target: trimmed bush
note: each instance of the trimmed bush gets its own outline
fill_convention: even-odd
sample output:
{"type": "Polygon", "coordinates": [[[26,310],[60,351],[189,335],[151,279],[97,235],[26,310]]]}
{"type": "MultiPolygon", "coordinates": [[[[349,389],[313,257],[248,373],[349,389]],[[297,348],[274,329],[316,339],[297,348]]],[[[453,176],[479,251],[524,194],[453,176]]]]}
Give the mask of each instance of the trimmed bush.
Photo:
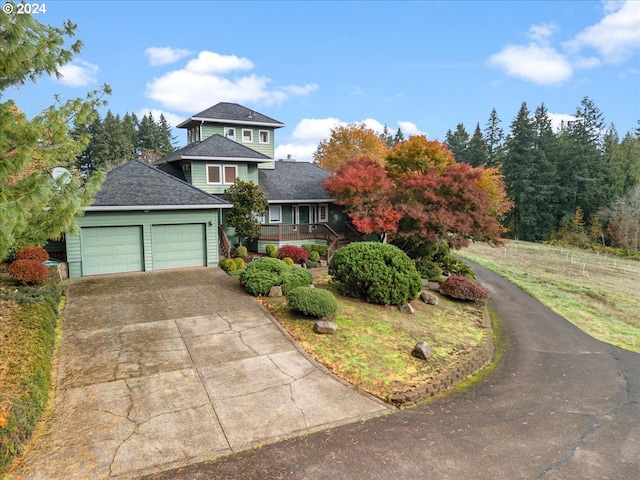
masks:
{"type": "Polygon", "coordinates": [[[226,258],[224,258],[219,261],[219,267],[226,272],[229,273],[235,270],[236,270],[236,264],[234,259],[226,258]]]}
{"type": "Polygon", "coordinates": [[[478,285],[462,275],[457,275],[450,277],[440,285],[440,291],[445,294],[453,298],[465,300],[485,299],[488,298],[488,293],[478,285]]]}
{"type": "Polygon", "coordinates": [[[302,264],[306,262],[309,258],[309,254],[306,250],[301,247],[296,246],[292,245],[285,245],[279,249],[278,253],[278,257],[281,259],[288,257],[292,259],[295,263],[302,264]]]}
{"type": "Polygon", "coordinates": [[[328,246],[326,245],[312,244],[303,244],[302,247],[304,249],[311,254],[311,252],[318,252],[318,254],[322,257],[326,257],[328,253],[328,246]]]}
{"type": "Polygon", "coordinates": [[[421,277],[430,280],[434,281],[442,276],[442,270],[439,265],[433,262],[428,260],[423,259],[416,261],[416,268],[421,277]]]}
{"type": "Polygon", "coordinates": [[[364,298],[367,302],[385,305],[401,305],[415,298],[422,289],[422,281],[413,261],[401,250],[393,245],[374,242],[357,242],[350,244],[336,252],[333,256],[329,265],[329,273],[339,291],[345,295],[355,297],[364,298]]]}
{"type": "Polygon", "coordinates": [[[309,253],[309,260],[310,260],[314,262],[318,262],[320,259],[320,253],[314,250],[310,252],[309,253]]]}
{"type": "Polygon", "coordinates": [[[40,261],[27,259],[18,259],[9,265],[8,271],[11,276],[18,281],[24,284],[41,284],[45,282],[48,277],[48,269],[40,261]]]}
{"type": "Polygon", "coordinates": [[[336,299],[330,291],[318,288],[313,288],[302,286],[291,290],[286,296],[289,307],[296,311],[312,317],[321,318],[327,317],[335,314],[338,309],[338,303],[336,299]]]}
{"type": "Polygon", "coordinates": [[[240,257],[236,257],[233,261],[234,261],[236,269],[237,270],[243,270],[245,267],[245,263],[244,259],[240,257]]]}
{"type": "Polygon", "coordinates": [[[270,258],[277,258],[278,256],[278,251],[274,244],[267,244],[265,248],[265,250],[267,254],[270,258]]]}
{"type": "Polygon", "coordinates": [[[48,253],[43,247],[37,246],[29,246],[31,247],[26,247],[20,250],[17,255],[17,259],[24,260],[34,260],[40,262],[44,262],[50,258],[48,253]]]}
{"type": "Polygon", "coordinates": [[[283,261],[289,266],[291,267],[294,263],[293,259],[292,259],[289,257],[285,257],[281,260],[283,261]]]}
{"type": "Polygon", "coordinates": [[[307,286],[313,283],[313,276],[306,270],[302,268],[291,268],[283,277],[282,290],[285,295],[292,290],[299,287],[303,286],[307,286]]]}
{"type": "Polygon", "coordinates": [[[245,246],[239,245],[235,250],[235,255],[236,253],[237,257],[241,257],[243,258],[247,256],[248,252],[247,248],[245,246]]]}
{"type": "Polygon", "coordinates": [[[319,261],[308,260],[305,265],[306,265],[306,267],[310,269],[312,268],[316,268],[321,265],[319,261]]]}

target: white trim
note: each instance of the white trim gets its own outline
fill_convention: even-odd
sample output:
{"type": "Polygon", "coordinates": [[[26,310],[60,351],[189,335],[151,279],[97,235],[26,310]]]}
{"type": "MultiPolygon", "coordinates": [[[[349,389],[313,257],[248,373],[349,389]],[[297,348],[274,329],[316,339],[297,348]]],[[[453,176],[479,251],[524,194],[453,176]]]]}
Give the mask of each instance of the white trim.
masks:
{"type": "Polygon", "coordinates": [[[189,210],[218,209],[225,209],[232,208],[232,204],[222,204],[220,205],[149,205],[147,206],[143,205],[121,206],[92,206],[88,207],[83,211],[90,212],[121,211],[136,211],[179,210],[189,210]]]}
{"type": "Polygon", "coordinates": [[[254,143],[253,140],[254,135],[252,134],[254,133],[253,129],[247,129],[243,128],[242,130],[241,128],[241,135],[242,143],[254,143]],[[250,138],[247,140],[245,140],[245,133],[249,132],[248,133],[250,138]]]}
{"type": "Polygon", "coordinates": [[[207,185],[220,185],[224,184],[223,173],[222,165],[212,164],[206,164],[205,167],[205,173],[206,181],[207,185]],[[209,170],[212,166],[218,169],[218,173],[219,181],[215,182],[214,181],[210,181],[209,174],[209,170]]]}
{"type": "Polygon", "coordinates": [[[324,223],[328,222],[329,216],[329,204],[327,203],[322,203],[317,205],[316,214],[317,218],[316,219],[317,223],[324,223]],[[325,210],[325,213],[324,218],[321,214],[321,210],[324,206],[325,210]]]}
{"type": "Polygon", "coordinates": [[[271,132],[268,130],[266,130],[260,129],[258,133],[258,143],[261,144],[266,145],[272,143],[270,142],[271,138],[271,132]],[[267,135],[267,141],[265,142],[262,141],[261,136],[262,133],[266,133],[267,135]]]}
{"type": "Polygon", "coordinates": [[[236,141],[236,127],[222,127],[224,128],[223,135],[224,138],[236,141]],[[228,130],[233,130],[233,136],[231,137],[227,131],[228,130]]]}
{"type": "Polygon", "coordinates": [[[209,123],[222,123],[238,125],[253,125],[258,126],[280,128],[285,126],[285,124],[276,122],[277,123],[265,122],[248,121],[240,120],[233,120],[221,118],[220,119],[216,118],[192,117],[178,124],[176,128],[182,128],[186,124],[192,121],[199,121],[209,123]]]}
{"type": "Polygon", "coordinates": [[[299,204],[304,205],[312,203],[334,203],[336,199],[298,199],[294,200],[268,200],[269,204],[275,203],[290,204],[299,204]]]}
{"type": "Polygon", "coordinates": [[[269,224],[281,224],[282,222],[282,206],[278,205],[272,205],[274,206],[269,206],[268,210],[269,224]],[[276,208],[280,211],[279,218],[277,221],[272,220],[271,212],[271,208],[276,208]]]}
{"type": "MultiPolygon", "coordinates": [[[[215,161],[224,161],[247,162],[272,162],[275,161],[271,158],[262,159],[258,159],[243,157],[208,157],[202,156],[184,155],[180,155],[178,159],[187,160],[215,161]]],[[[174,159],[169,161],[175,161],[174,159]]]]}

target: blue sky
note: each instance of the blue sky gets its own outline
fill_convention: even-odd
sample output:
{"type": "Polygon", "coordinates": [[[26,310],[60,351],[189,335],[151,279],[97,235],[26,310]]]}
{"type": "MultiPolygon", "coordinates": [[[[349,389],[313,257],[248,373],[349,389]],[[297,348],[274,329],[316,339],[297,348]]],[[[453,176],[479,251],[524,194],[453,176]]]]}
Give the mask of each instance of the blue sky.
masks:
{"type": "MultiPolygon", "coordinates": [[[[46,13],[38,13],[39,21],[59,26],[65,18],[78,24],[78,38],[84,42],[82,53],[62,69],[63,79],[47,78],[4,94],[4,99],[12,98],[31,116],[52,103],[56,92],[64,99],[78,97],[106,82],[113,88],[108,107],[115,113],[162,113],[174,124],[220,101],[236,102],[279,120],[288,126],[276,132],[276,156],[309,160],[320,140],[329,136],[332,125],[364,121],[374,129],[386,124],[393,132],[400,126],[406,135],[423,133],[439,141],[461,121],[471,134],[478,121],[483,129],[494,107],[506,131],[524,100],[531,111],[544,102],[555,121],[569,118],[587,95],[604,114],[607,124],[614,123],[621,135],[634,128],[640,116],[640,1],[353,1],[111,1],[82,1],[46,1],[46,13]]],[[[181,146],[186,142],[186,131],[174,130],[181,146]]]]}

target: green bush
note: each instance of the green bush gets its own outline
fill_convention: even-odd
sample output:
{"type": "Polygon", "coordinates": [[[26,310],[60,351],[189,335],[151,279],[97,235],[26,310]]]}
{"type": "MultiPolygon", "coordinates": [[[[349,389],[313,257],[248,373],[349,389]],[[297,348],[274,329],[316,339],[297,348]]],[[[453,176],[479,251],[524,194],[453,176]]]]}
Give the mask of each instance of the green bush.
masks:
{"type": "Polygon", "coordinates": [[[421,277],[422,278],[434,281],[442,276],[442,270],[439,265],[434,262],[425,259],[421,259],[416,261],[416,268],[421,277]]]}
{"type": "Polygon", "coordinates": [[[301,286],[290,291],[286,296],[289,307],[296,311],[300,312],[306,315],[318,318],[324,318],[335,314],[338,309],[338,302],[331,292],[323,289],[301,286]]]}
{"type": "Polygon", "coordinates": [[[306,270],[302,268],[291,268],[283,277],[282,287],[283,293],[285,295],[292,290],[299,287],[303,286],[307,286],[313,283],[313,276],[306,270]]]}
{"type": "Polygon", "coordinates": [[[314,250],[310,252],[309,253],[309,260],[316,262],[318,262],[320,259],[320,255],[318,251],[314,250]]]}
{"type": "Polygon", "coordinates": [[[312,244],[303,244],[302,247],[303,248],[310,254],[315,251],[316,252],[322,257],[326,257],[328,253],[328,246],[326,245],[312,244]]]}
{"type": "Polygon", "coordinates": [[[370,303],[375,303],[385,305],[401,305],[414,298],[422,288],[422,281],[413,261],[401,250],[393,245],[374,242],[358,242],[347,245],[334,254],[329,265],[329,273],[339,291],[348,296],[363,298],[370,303]]]}
{"type": "Polygon", "coordinates": [[[277,258],[278,256],[278,251],[274,244],[267,244],[265,248],[265,250],[267,254],[270,258],[277,258]]]}
{"type": "Polygon", "coordinates": [[[284,257],[282,260],[285,264],[291,267],[294,263],[293,259],[289,257],[284,257]]]}
{"type": "Polygon", "coordinates": [[[223,270],[228,273],[232,272],[236,270],[236,264],[234,260],[229,258],[224,258],[219,261],[219,267],[223,270]]]}
{"type": "Polygon", "coordinates": [[[245,263],[244,259],[240,257],[237,257],[233,260],[235,264],[235,270],[241,270],[245,268],[245,263]]]}
{"type": "Polygon", "coordinates": [[[313,268],[318,268],[316,267],[320,266],[320,262],[311,260],[308,260],[305,265],[306,265],[306,267],[310,269],[313,268]]]}
{"type": "Polygon", "coordinates": [[[237,257],[241,257],[243,258],[247,256],[248,252],[247,248],[245,246],[239,245],[235,250],[235,255],[236,253],[237,257]]]}

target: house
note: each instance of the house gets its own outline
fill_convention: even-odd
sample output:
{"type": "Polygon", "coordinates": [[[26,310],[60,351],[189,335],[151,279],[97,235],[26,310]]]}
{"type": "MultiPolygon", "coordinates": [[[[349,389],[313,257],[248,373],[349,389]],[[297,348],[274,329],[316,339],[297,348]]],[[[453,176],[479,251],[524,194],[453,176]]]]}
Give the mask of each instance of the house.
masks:
{"type": "Polygon", "coordinates": [[[67,235],[67,255],[70,277],[98,274],[195,266],[216,266],[220,255],[227,256],[237,242],[233,230],[224,224],[224,211],[232,207],[224,198],[223,193],[239,179],[256,183],[263,191],[269,203],[268,213],[261,220],[261,238],[248,247],[252,250],[264,252],[267,244],[273,244],[277,247],[287,244],[301,245],[307,243],[327,244],[331,252],[346,242],[345,232],[357,235],[348,225],[343,209],[335,204],[321,184],[330,172],[310,163],[274,159],[274,133],[285,124],[238,104],[222,102],[191,117],[177,126],[187,130],[188,144],[155,162],[155,169],[135,160],[110,172],[94,202],[78,220],[80,231],[78,235],[67,235]]]}

